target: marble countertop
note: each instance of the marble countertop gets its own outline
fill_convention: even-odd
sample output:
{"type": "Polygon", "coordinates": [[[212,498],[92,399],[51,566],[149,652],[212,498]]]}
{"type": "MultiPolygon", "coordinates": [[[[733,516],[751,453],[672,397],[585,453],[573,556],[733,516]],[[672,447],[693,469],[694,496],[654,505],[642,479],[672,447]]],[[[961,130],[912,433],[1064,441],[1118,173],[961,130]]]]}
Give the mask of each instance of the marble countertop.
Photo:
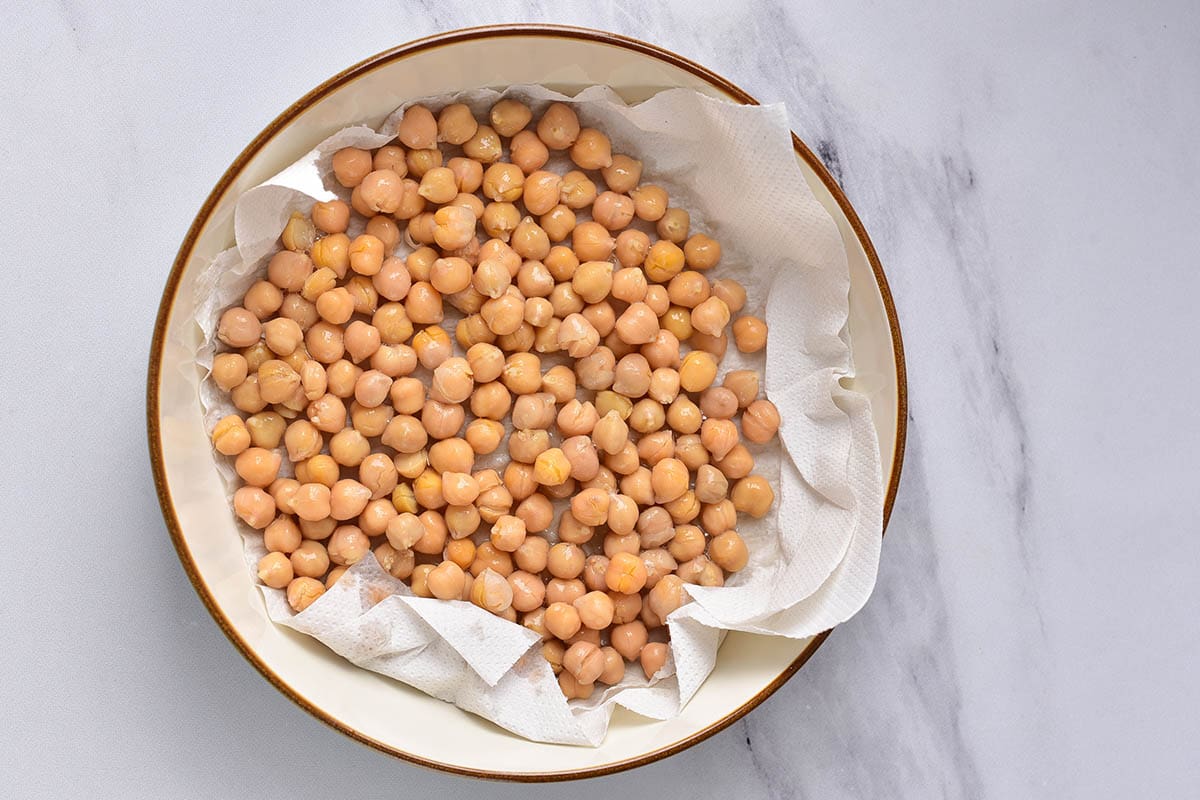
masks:
{"type": "Polygon", "coordinates": [[[145,444],[143,391],[150,332],[163,280],[186,226],[225,165],[277,112],[329,75],[374,52],[439,30],[513,19],[595,26],[646,39],[704,63],[766,101],[785,101],[796,131],[822,153],[871,232],[895,294],[907,350],[911,412],[907,456],[875,595],[780,692],[742,721],[691,750],[643,769],[567,787],[486,786],[486,796],[952,797],[1172,797],[1194,793],[1197,784],[1200,524],[1195,413],[1200,171],[1199,12],[1188,3],[1087,2],[735,4],[698,0],[662,12],[643,2],[457,3],[358,4],[337,21],[320,17],[329,4],[298,1],[284,16],[235,4],[91,4],[70,0],[7,15],[0,32],[0,217],[5,224],[0,410],[8,456],[0,467],[0,502],[9,544],[0,622],[6,655],[0,661],[0,771],[11,797],[116,796],[300,797],[318,785],[325,796],[478,798],[481,785],[409,766],[356,744],[315,721],[276,692],[230,647],[183,576],[154,498],[145,444]],[[51,346],[33,336],[52,324],[51,346]]]}

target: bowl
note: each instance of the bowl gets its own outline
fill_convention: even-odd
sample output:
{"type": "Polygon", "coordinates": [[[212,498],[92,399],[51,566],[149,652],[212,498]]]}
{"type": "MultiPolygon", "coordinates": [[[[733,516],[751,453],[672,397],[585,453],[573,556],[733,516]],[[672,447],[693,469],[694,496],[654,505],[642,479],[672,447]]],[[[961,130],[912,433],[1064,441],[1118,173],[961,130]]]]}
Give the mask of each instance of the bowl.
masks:
{"type": "MultiPolygon", "coordinates": [[[[685,87],[734,102],[757,103],[733,83],[682,57],[640,41],[594,30],[538,26],[500,26],[456,31],[413,42],[375,56],[336,75],[284,111],[241,152],[210,193],[188,231],[167,280],[153,336],[147,391],[149,447],[158,496],[167,526],[187,575],[223,632],[272,685],[317,718],[358,741],[417,764],[478,777],[530,781],[573,779],[610,773],[655,761],[680,751],[727,727],[766,699],[803,665],[829,633],[801,641],[731,632],[724,642],[713,673],[676,719],[652,721],[618,708],[604,744],[594,748],[533,743],[407,686],[352,665],[312,639],[272,623],[242,557],[242,545],[217,474],[198,399],[199,371],[187,352],[201,334],[193,321],[171,314],[177,301],[195,294],[198,270],[233,242],[233,206],[238,195],[282,169],[334,131],[354,121],[375,126],[406,99],[484,86],[541,83],[570,95],[592,84],[609,84],[631,103],[668,88],[685,87]]],[[[858,375],[849,384],[871,397],[886,478],[885,525],[895,497],[902,458],[906,420],[904,362],[896,314],[882,268],[864,228],[842,191],[812,151],[794,136],[796,155],[807,182],[837,223],[848,251],[851,280],[849,328],[858,375]]]]}

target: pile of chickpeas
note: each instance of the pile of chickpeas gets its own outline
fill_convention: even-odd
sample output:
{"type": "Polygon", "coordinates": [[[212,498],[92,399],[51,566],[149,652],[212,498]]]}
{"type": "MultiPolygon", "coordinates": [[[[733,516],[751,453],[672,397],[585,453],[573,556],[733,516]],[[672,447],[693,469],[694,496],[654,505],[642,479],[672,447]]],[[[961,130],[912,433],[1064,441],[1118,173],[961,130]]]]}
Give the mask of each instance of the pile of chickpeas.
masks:
{"type": "Polygon", "coordinates": [[[262,583],[285,591],[292,609],[304,611],[369,551],[417,596],[466,601],[537,632],[566,698],[588,698],[596,683],[614,685],[634,660],[652,678],[668,659],[666,617],[685,601],[684,584],[719,586],[749,561],[737,515],[765,516],[775,498],[746,445],[769,442],[781,423],[752,370],[732,370],[716,381],[730,339],[745,354],[763,350],[768,332],[762,318],[740,314],[747,294],[736,281],[705,276],[721,259],[720,243],[691,229],[689,215],[659,186],[642,182],[642,162],[614,152],[605,133],[582,125],[570,105],[553,103],[537,121],[527,104],[504,98],[481,124],[464,104],[409,107],[399,123],[398,142],[373,151],[345,148],[332,156],[333,173],[350,198],[315,203],[309,215],[292,214],[263,278],[220,317],[212,378],[241,413],[223,417],[211,432],[215,450],[231,458],[243,484],[232,501],[238,518],[261,533],[267,553],[257,565],[262,583]],[[565,153],[577,168],[562,174],[544,169],[552,155],[565,153]]]}

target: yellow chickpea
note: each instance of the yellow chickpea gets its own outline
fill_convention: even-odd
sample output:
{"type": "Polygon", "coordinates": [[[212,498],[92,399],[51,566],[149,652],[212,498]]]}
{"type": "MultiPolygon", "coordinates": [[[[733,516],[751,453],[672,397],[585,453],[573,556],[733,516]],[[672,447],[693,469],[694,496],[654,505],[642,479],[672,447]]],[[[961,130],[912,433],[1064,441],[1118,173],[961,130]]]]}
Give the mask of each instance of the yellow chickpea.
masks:
{"type": "Polygon", "coordinates": [[[570,149],[571,160],[579,167],[586,170],[599,170],[611,166],[613,162],[610,139],[602,132],[593,128],[583,128],[579,132],[570,149]]]}
{"type": "Polygon", "coordinates": [[[326,234],[339,233],[344,233],[348,225],[350,212],[350,207],[340,199],[326,202],[315,202],[311,210],[311,217],[315,228],[326,234]]]}
{"type": "Polygon", "coordinates": [[[335,177],[341,185],[347,188],[352,188],[358,185],[372,169],[372,160],[371,155],[368,151],[356,148],[344,148],[333,154],[331,161],[335,177]]]}
{"type": "Polygon", "coordinates": [[[319,580],[309,577],[295,577],[287,586],[287,600],[292,609],[298,613],[304,611],[323,595],[326,591],[325,587],[319,580]]]}
{"type": "Polygon", "coordinates": [[[494,420],[486,419],[476,419],[467,425],[464,436],[475,452],[480,455],[490,454],[497,449],[504,435],[504,429],[502,425],[494,420]]]}
{"type": "Polygon", "coordinates": [[[684,264],[684,253],[675,243],[665,239],[661,239],[651,245],[646,255],[643,266],[648,277],[652,280],[660,283],[668,281],[682,271],[684,264]]]}
{"type": "Polygon", "coordinates": [[[484,230],[488,235],[504,242],[509,242],[513,233],[519,224],[521,219],[520,212],[514,204],[505,202],[493,202],[486,206],[480,222],[484,230]]]}
{"type": "Polygon", "coordinates": [[[250,433],[241,417],[234,415],[230,415],[221,419],[213,429],[211,437],[215,449],[224,455],[231,456],[238,455],[246,451],[250,447],[251,441],[250,433]]]}
{"type": "Polygon", "coordinates": [[[602,176],[609,189],[615,192],[627,193],[635,188],[640,180],[643,166],[642,162],[621,154],[613,154],[610,165],[601,169],[602,176]]]}
{"type": "Polygon", "coordinates": [[[530,394],[539,390],[541,383],[540,359],[536,354],[523,352],[512,354],[506,361],[501,379],[506,387],[515,394],[530,394]]]}
{"type": "Polygon", "coordinates": [[[463,152],[467,157],[486,164],[492,163],[498,160],[502,154],[503,146],[499,134],[491,127],[487,125],[479,125],[474,135],[462,145],[463,152]]]}
{"type": "Polygon", "coordinates": [[[421,421],[430,437],[437,439],[444,439],[456,436],[463,425],[465,420],[465,412],[462,406],[442,403],[431,398],[426,403],[422,410],[421,421]]]}
{"type": "MultiPolygon", "coordinates": [[[[615,242],[608,230],[597,222],[584,222],[576,225],[572,232],[572,248],[579,259],[584,262],[599,263],[606,263],[615,248],[615,242]]],[[[611,288],[611,279],[604,288],[605,296],[611,288]]],[[[611,276],[612,265],[608,264],[609,272],[611,276]]],[[[573,277],[579,275],[577,270],[573,277]]]]}
{"type": "Polygon", "coordinates": [[[510,240],[510,245],[517,254],[525,259],[539,260],[543,259],[548,255],[551,245],[547,234],[532,218],[527,216],[522,219],[513,231],[510,240]]]}
{"type": "Polygon", "coordinates": [[[440,327],[430,326],[417,333],[413,338],[413,348],[420,364],[427,369],[432,369],[450,357],[453,351],[453,346],[447,333],[440,327]]]}
{"type": "Polygon", "coordinates": [[[640,185],[628,192],[635,202],[635,212],[638,218],[650,222],[656,222],[662,218],[668,207],[668,193],[662,187],[654,185],[640,185]]]}
{"type": "Polygon", "coordinates": [[[469,140],[475,133],[478,127],[478,123],[467,106],[460,103],[447,105],[439,113],[437,119],[438,140],[454,145],[460,145],[469,140]]]}
{"type": "Polygon", "coordinates": [[[700,434],[701,442],[716,461],[723,460],[738,443],[739,436],[736,425],[730,420],[724,419],[708,418],[702,424],[700,434]]]}
{"type": "Polygon", "coordinates": [[[751,316],[744,316],[739,318],[734,322],[733,329],[734,340],[739,351],[746,353],[758,352],[765,347],[767,338],[767,325],[762,319],[751,316]]]}
{"type": "Polygon", "coordinates": [[[651,372],[648,362],[642,354],[634,352],[622,357],[615,367],[612,387],[613,391],[630,398],[636,398],[644,396],[649,388],[651,372]]]}
{"type": "Polygon", "coordinates": [[[541,141],[533,131],[524,130],[516,133],[510,143],[510,160],[517,165],[528,175],[542,168],[548,160],[549,156],[548,148],[541,141]]]}
{"type": "Polygon", "coordinates": [[[405,301],[404,308],[408,319],[414,323],[424,325],[435,325],[444,319],[444,313],[441,294],[430,283],[419,281],[413,284],[405,301]]]}
{"type": "Polygon", "coordinates": [[[489,568],[485,569],[476,576],[472,585],[470,599],[472,603],[493,613],[498,614],[502,613],[510,608],[513,600],[513,591],[505,576],[489,568]]]}
{"type": "Polygon", "coordinates": [[[568,106],[562,103],[554,103],[546,111],[537,123],[536,131],[539,138],[550,150],[566,150],[574,144],[581,132],[579,120],[574,111],[568,106]]]}
{"type": "Polygon", "coordinates": [[[774,501],[774,493],[768,481],[762,475],[749,475],[737,481],[731,490],[730,497],[737,511],[747,513],[756,518],[760,518],[766,515],[774,501]]]}
{"type": "Polygon", "coordinates": [[[490,541],[493,547],[500,551],[511,553],[517,552],[526,540],[527,530],[525,521],[519,517],[505,514],[499,517],[493,525],[490,531],[490,541]]]}
{"type": "Polygon", "coordinates": [[[702,351],[692,351],[684,357],[679,371],[681,388],[689,392],[701,392],[711,386],[715,378],[717,367],[717,360],[712,354],[702,351]]]}
{"type": "Polygon", "coordinates": [[[436,147],[438,135],[438,125],[431,111],[422,105],[413,105],[405,110],[397,128],[397,136],[406,147],[422,149],[436,147]]]}
{"type": "Polygon", "coordinates": [[[633,200],[626,195],[610,191],[606,191],[598,195],[593,204],[593,219],[610,231],[617,231],[625,228],[633,221],[635,204],[633,200]]]}
{"type": "Polygon", "coordinates": [[[781,421],[779,411],[771,401],[764,399],[754,401],[746,408],[742,418],[742,428],[743,434],[748,441],[759,443],[765,443],[774,437],[778,431],[781,421]]]}
{"type": "Polygon", "coordinates": [[[472,193],[479,189],[482,183],[483,167],[479,161],[469,158],[453,157],[445,165],[454,173],[457,190],[461,193],[472,193]]]}
{"type": "Polygon", "coordinates": [[[682,243],[687,239],[690,226],[690,215],[685,209],[670,207],[656,223],[656,230],[660,238],[677,244],[682,243]]]}
{"type": "Polygon", "coordinates": [[[504,294],[496,298],[489,299],[483,303],[480,314],[490,330],[498,336],[508,335],[517,331],[523,322],[525,306],[524,299],[514,287],[509,287],[504,294]]]}

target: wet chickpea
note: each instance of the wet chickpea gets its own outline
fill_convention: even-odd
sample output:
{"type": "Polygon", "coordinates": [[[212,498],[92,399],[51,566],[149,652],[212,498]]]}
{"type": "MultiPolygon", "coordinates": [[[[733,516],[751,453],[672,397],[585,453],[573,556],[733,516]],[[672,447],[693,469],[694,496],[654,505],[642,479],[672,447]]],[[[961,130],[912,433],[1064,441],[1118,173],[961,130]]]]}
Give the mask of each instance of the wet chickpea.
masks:
{"type": "Polygon", "coordinates": [[[559,601],[551,603],[546,610],[544,618],[544,625],[549,632],[559,639],[566,640],[577,634],[582,626],[582,622],[576,608],[568,603],[559,601]]]}
{"type": "Polygon", "coordinates": [[[217,337],[220,341],[232,347],[246,347],[258,343],[262,332],[262,326],[258,318],[247,309],[240,307],[234,307],[226,310],[222,315],[218,324],[217,337]]]}
{"type": "Polygon", "coordinates": [[[631,353],[621,358],[614,370],[613,391],[630,398],[636,398],[644,396],[649,389],[651,370],[648,361],[639,353],[631,353]]]}
{"type": "MultiPolygon", "coordinates": [[[[348,226],[351,208],[340,199],[326,202],[315,202],[312,208],[311,217],[315,228],[326,234],[333,234],[344,233],[348,226]]],[[[300,287],[277,286],[294,291],[300,287]]],[[[311,270],[311,261],[308,266],[311,270]]]]}
{"type": "Polygon", "coordinates": [[[535,465],[537,457],[550,448],[549,433],[545,430],[516,430],[509,437],[508,443],[509,455],[515,461],[526,464],[535,465]]]}
{"type": "Polygon", "coordinates": [[[317,578],[324,576],[329,569],[330,561],[325,545],[317,541],[311,540],[305,540],[290,556],[291,564],[295,574],[302,577],[317,578]]]}
{"type": "Polygon", "coordinates": [[[264,545],[269,551],[290,554],[301,545],[302,537],[299,527],[290,517],[281,516],[274,519],[264,530],[264,545]]]}
{"type": "Polygon", "coordinates": [[[600,336],[595,327],[582,314],[574,313],[567,316],[562,322],[558,330],[558,346],[574,358],[582,358],[594,352],[599,345],[600,336]]]}
{"type": "Polygon", "coordinates": [[[445,553],[446,559],[456,564],[464,570],[468,569],[473,562],[475,557],[476,549],[475,544],[468,538],[460,538],[458,539],[453,539],[447,543],[445,553]]]}
{"type": "Polygon", "coordinates": [[[368,220],[365,230],[366,234],[376,237],[383,245],[385,256],[393,252],[401,240],[401,231],[394,220],[384,215],[376,215],[368,220]]]}
{"type": "Polygon", "coordinates": [[[421,536],[411,547],[414,552],[426,555],[439,555],[443,550],[448,537],[448,530],[443,515],[437,510],[429,509],[418,515],[423,530],[421,536]]]}
{"type": "Polygon", "coordinates": [[[424,527],[419,519],[415,514],[408,512],[403,512],[389,520],[385,532],[388,543],[398,551],[409,550],[419,541],[424,534],[424,527]]]}
{"type": "Polygon", "coordinates": [[[501,348],[510,352],[526,352],[531,351],[536,340],[536,329],[527,322],[523,322],[515,332],[497,337],[496,342],[501,348]]]}
{"type": "Polygon", "coordinates": [[[407,174],[406,153],[403,147],[395,145],[387,145],[376,150],[372,159],[371,166],[373,170],[390,169],[403,177],[407,174]]]}
{"type": "Polygon", "coordinates": [[[264,280],[257,282],[248,289],[243,298],[243,307],[260,320],[266,320],[281,307],[283,299],[283,292],[273,284],[264,280]]]}
{"type": "Polygon", "coordinates": [[[523,130],[513,135],[510,145],[510,160],[517,165],[528,175],[542,168],[549,159],[549,150],[533,131],[523,130]]]}
{"type": "Polygon", "coordinates": [[[448,505],[444,510],[443,515],[449,535],[456,539],[473,535],[479,529],[482,519],[476,506],[469,504],[465,505],[448,505]]]}
{"type": "Polygon", "coordinates": [[[646,567],[637,556],[624,552],[619,552],[610,556],[610,562],[606,575],[606,582],[609,589],[622,594],[632,594],[640,591],[646,582],[646,567]]]}
{"type": "Polygon", "coordinates": [[[472,137],[462,144],[463,153],[469,158],[481,163],[488,164],[492,163],[499,159],[502,153],[503,146],[499,135],[493,128],[487,125],[478,125],[476,131],[472,137]]]}
{"type": "Polygon", "coordinates": [[[730,492],[730,497],[737,511],[749,514],[756,519],[764,517],[774,501],[774,493],[768,481],[762,475],[749,475],[737,481],[730,492]]]}
{"type": "Polygon", "coordinates": [[[487,326],[480,314],[471,314],[460,320],[456,325],[455,338],[461,347],[468,349],[474,345],[482,343],[491,344],[495,342],[497,337],[487,326]]]}
{"type": "Polygon", "coordinates": [[[432,598],[432,594],[429,590],[428,585],[428,575],[436,566],[432,564],[426,563],[415,566],[412,570],[409,578],[409,582],[413,593],[416,597],[432,598]]]}
{"type": "Polygon", "coordinates": [[[627,422],[630,428],[635,431],[642,434],[652,434],[661,430],[665,422],[665,413],[661,402],[652,398],[645,398],[634,404],[627,422]]]}
{"type": "Polygon", "coordinates": [[[540,388],[541,380],[540,359],[535,354],[523,352],[513,354],[506,360],[501,379],[505,386],[516,395],[535,393],[540,388]]]}
{"type": "Polygon", "coordinates": [[[370,537],[375,537],[384,535],[388,524],[398,513],[391,502],[389,497],[383,497],[369,502],[358,520],[358,524],[364,533],[370,537]]]}
{"type": "Polygon", "coordinates": [[[646,645],[642,650],[640,656],[640,663],[647,678],[651,679],[661,671],[665,664],[669,650],[668,645],[664,643],[654,642],[646,645]]]}
{"type": "Polygon", "coordinates": [[[538,454],[534,463],[534,477],[541,486],[558,486],[567,481],[570,476],[570,463],[560,448],[550,448],[538,454]]]}
{"type": "Polygon", "coordinates": [[[524,259],[541,260],[547,256],[551,247],[548,235],[537,223],[532,217],[525,216],[513,230],[509,242],[514,251],[524,259]]]}
{"type": "Polygon", "coordinates": [[[333,564],[348,566],[358,562],[370,548],[369,538],[355,525],[342,525],[335,529],[326,545],[329,559],[333,564]]]}
{"type": "Polygon", "coordinates": [[[356,480],[350,479],[343,479],[335,482],[330,491],[330,516],[339,521],[352,519],[362,513],[371,498],[371,490],[356,480]]]}
{"type": "Polygon", "coordinates": [[[578,133],[569,153],[571,160],[582,169],[589,170],[600,170],[611,166],[613,162],[610,140],[605,134],[595,128],[582,128],[578,133]]]}
{"type": "Polygon", "coordinates": [[[580,401],[575,398],[566,403],[558,413],[556,420],[560,433],[568,437],[591,434],[599,417],[598,413],[594,405],[589,401],[580,401]]]}
{"type": "Polygon", "coordinates": [[[684,524],[677,526],[674,530],[674,534],[667,544],[667,549],[670,555],[681,563],[695,558],[703,554],[706,546],[705,536],[702,530],[694,525],[684,524]]]}
{"type": "Polygon", "coordinates": [[[519,502],[513,514],[519,517],[525,522],[527,530],[532,533],[540,533],[549,529],[553,521],[554,511],[553,506],[549,498],[542,494],[535,493],[519,502]]]}
{"type": "Polygon", "coordinates": [[[733,325],[734,340],[738,350],[744,353],[753,353],[761,351],[766,346],[767,334],[767,325],[761,318],[750,316],[744,316],[737,319],[733,325]]]}
{"type": "Polygon", "coordinates": [[[429,464],[437,471],[443,473],[451,472],[470,473],[474,466],[474,455],[473,451],[465,440],[457,438],[447,438],[443,440],[433,443],[428,452],[429,464]]]}
{"type": "Polygon", "coordinates": [[[507,267],[500,259],[487,259],[480,262],[471,278],[471,284],[478,292],[486,297],[494,299],[504,296],[512,281],[507,267]]]}
{"type": "Polygon", "coordinates": [[[724,419],[708,418],[702,424],[700,434],[701,442],[716,462],[724,459],[739,441],[739,436],[736,425],[730,420],[724,419]]]}
{"type": "MultiPolygon", "coordinates": [[[[529,213],[538,216],[546,215],[559,204],[562,186],[562,177],[556,173],[543,170],[539,170],[529,175],[524,181],[523,200],[529,213]]],[[[513,200],[513,197],[506,197],[507,200],[513,200]]],[[[516,167],[510,163],[509,167],[516,167]]]]}
{"type": "Polygon", "coordinates": [[[735,572],[744,568],[748,562],[749,554],[745,543],[741,536],[734,530],[728,530],[713,537],[709,545],[709,558],[725,572],[735,572]]]}
{"type": "Polygon", "coordinates": [[[750,403],[745,410],[742,417],[742,432],[747,440],[756,443],[764,443],[771,440],[777,433],[781,423],[779,411],[771,401],[764,399],[759,399],[750,403]]]}
{"type": "Polygon", "coordinates": [[[653,490],[651,484],[651,471],[644,467],[640,467],[634,471],[622,477],[620,481],[620,488],[622,493],[632,498],[640,505],[649,505],[653,503],[653,490]]]}
{"type": "Polygon", "coordinates": [[[413,105],[405,110],[397,127],[397,136],[404,145],[409,148],[435,148],[438,138],[438,125],[431,111],[422,105],[413,105]]]}
{"type": "Polygon", "coordinates": [[[350,415],[351,426],[364,436],[369,438],[381,436],[394,415],[393,407],[386,405],[382,405],[372,408],[362,406],[356,402],[351,402],[350,415]]]}
{"type": "Polygon", "coordinates": [[[551,276],[555,281],[566,282],[565,285],[569,287],[569,283],[579,265],[579,259],[571,248],[564,245],[555,245],[542,262],[551,276]]]}
{"type": "Polygon", "coordinates": [[[648,634],[645,624],[638,619],[615,626],[610,632],[611,645],[626,661],[633,661],[638,659],[648,640],[648,634]]]}
{"type": "Polygon", "coordinates": [[[277,508],[273,497],[262,489],[254,486],[243,486],[235,492],[233,504],[236,515],[244,522],[252,528],[262,530],[275,518],[277,508]]]}
{"type": "Polygon", "coordinates": [[[700,273],[690,270],[685,270],[671,279],[668,285],[668,297],[673,305],[693,309],[710,299],[711,291],[708,280],[700,273]]]}
{"type": "Polygon", "coordinates": [[[237,353],[223,353],[217,355],[214,359],[212,370],[212,375],[219,388],[226,392],[230,391],[239,385],[246,379],[248,372],[248,366],[245,357],[237,353]]]}
{"type": "Polygon", "coordinates": [[[641,185],[626,191],[634,199],[636,216],[640,219],[650,222],[656,222],[662,218],[668,207],[668,193],[662,187],[654,185],[641,185]]]}
{"type": "Polygon", "coordinates": [[[727,373],[723,381],[723,386],[735,396],[738,408],[746,409],[757,397],[759,389],[759,382],[758,375],[750,370],[735,370],[727,373]]]}
{"type": "Polygon", "coordinates": [[[214,428],[211,435],[211,439],[216,449],[224,455],[231,456],[238,455],[246,451],[251,446],[251,435],[242,418],[236,415],[230,415],[221,419],[214,428]]]}
{"type": "Polygon", "coordinates": [[[609,231],[618,231],[627,227],[632,221],[634,217],[634,201],[626,195],[609,191],[599,194],[593,204],[593,219],[609,231]]]}
{"type": "Polygon", "coordinates": [[[715,378],[717,367],[717,359],[710,354],[702,351],[692,351],[685,356],[679,370],[681,388],[689,392],[701,392],[711,386],[715,378]]]}
{"type": "Polygon", "coordinates": [[[573,605],[577,611],[583,626],[593,630],[603,630],[608,628],[612,622],[614,607],[612,599],[603,591],[591,591],[574,601],[573,605]]]}
{"type": "Polygon", "coordinates": [[[505,575],[487,567],[475,577],[471,590],[470,601],[476,605],[495,614],[500,614],[511,607],[513,599],[513,591],[505,575]]]}
{"type": "Polygon", "coordinates": [[[437,136],[438,140],[454,145],[460,145],[469,140],[475,133],[478,127],[478,123],[469,108],[465,104],[457,103],[448,105],[439,112],[437,119],[437,136]]]}
{"type": "Polygon", "coordinates": [[[504,427],[499,422],[489,419],[477,419],[468,424],[464,434],[465,438],[477,455],[485,455],[494,452],[498,447],[504,436],[504,427]]]}
{"type": "Polygon", "coordinates": [[[582,687],[592,685],[603,674],[605,663],[604,655],[598,646],[586,641],[577,641],[569,647],[563,657],[563,675],[571,675],[577,683],[573,686],[569,681],[559,680],[564,693],[570,696],[581,697],[582,687]]]}
{"type": "Polygon", "coordinates": [[[668,240],[661,239],[651,245],[646,255],[643,266],[648,277],[652,280],[660,283],[668,281],[680,273],[684,265],[684,256],[682,250],[675,244],[668,240]]]}
{"type": "Polygon", "coordinates": [[[287,586],[287,600],[292,609],[298,613],[304,611],[325,593],[325,586],[316,578],[300,576],[293,579],[287,586]]]}
{"type": "Polygon", "coordinates": [[[571,208],[563,204],[559,203],[540,216],[538,220],[540,227],[544,230],[549,241],[556,243],[565,241],[573,232],[577,224],[577,216],[571,208]]]}
{"type": "Polygon", "coordinates": [[[649,591],[654,589],[663,578],[673,573],[677,568],[678,564],[666,549],[659,548],[641,551],[640,556],[647,569],[647,580],[645,588],[649,591]]]}
{"type": "Polygon", "coordinates": [[[428,171],[443,166],[443,155],[440,150],[431,148],[409,150],[405,156],[405,161],[408,171],[414,179],[420,180],[428,171]]]}
{"type": "Polygon", "coordinates": [[[512,286],[504,294],[496,298],[487,300],[483,304],[480,314],[490,330],[498,336],[507,335],[516,332],[524,321],[525,304],[519,293],[512,286]]]}
{"type": "Polygon", "coordinates": [[[517,612],[530,612],[541,607],[545,597],[545,584],[538,576],[518,569],[506,577],[513,593],[512,606],[517,612]]]}
{"type": "Polygon", "coordinates": [[[452,355],[453,347],[448,334],[441,327],[431,326],[420,331],[413,337],[412,345],[420,365],[428,369],[433,369],[452,355]]]}
{"type": "Polygon", "coordinates": [[[333,154],[331,161],[335,177],[340,184],[347,188],[352,188],[360,184],[365,177],[372,169],[372,157],[368,151],[357,148],[343,148],[333,154]]]}
{"type": "Polygon", "coordinates": [[[362,406],[372,408],[379,406],[388,398],[394,381],[381,371],[373,369],[360,373],[354,383],[353,393],[356,401],[362,406]]]}
{"type": "Polygon", "coordinates": [[[257,374],[251,374],[241,383],[230,391],[231,399],[238,410],[251,414],[261,411],[266,407],[267,401],[263,399],[259,390],[258,378],[257,374]]]}
{"type": "MultiPolygon", "coordinates": [[[[597,222],[583,222],[576,225],[572,231],[572,248],[580,261],[607,265],[609,278],[600,284],[593,284],[596,296],[601,299],[606,296],[611,288],[611,279],[612,265],[607,262],[617,243],[608,230],[597,222]]],[[[579,286],[575,284],[575,289],[579,292],[579,286]]],[[[601,268],[593,267],[593,271],[601,268]]]]}
{"type": "Polygon", "coordinates": [[[490,236],[508,243],[521,220],[520,213],[516,206],[511,203],[503,202],[493,202],[486,206],[480,222],[485,232],[490,236]]]}
{"type": "Polygon", "coordinates": [[[724,458],[714,461],[714,465],[730,480],[740,479],[750,474],[754,467],[754,457],[743,444],[739,443],[732,448],[724,458]]]}
{"type": "Polygon", "coordinates": [[[382,343],[382,333],[378,328],[361,320],[354,320],[345,330],[343,336],[343,344],[347,355],[355,362],[364,361],[376,352],[382,343]]]}
{"type": "Polygon", "coordinates": [[[327,516],[317,520],[308,520],[298,516],[298,525],[304,539],[309,539],[318,541],[327,539],[332,533],[337,526],[337,522],[327,516]]]}
{"type": "Polygon", "coordinates": [[[426,577],[426,586],[433,597],[443,600],[454,600],[460,598],[466,581],[465,573],[460,565],[447,559],[434,567],[426,577]]]}
{"type": "Polygon", "coordinates": [[[428,456],[427,451],[421,450],[414,453],[404,454],[398,454],[392,459],[400,476],[412,480],[424,473],[428,466],[428,456]]]}
{"type": "Polygon", "coordinates": [[[537,490],[538,486],[533,474],[533,464],[516,461],[512,461],[505,467],[503,479],[505,488],[509,491],[513,499],[517,501],[522,501],[530,496],[537,490]]]}
{"type": "Polygon", "coordinates": [[[525,303],[524,316],[525,322],[536,328],[541,328],[548,324],[553,317],[553,308],[549,301],[543,297],[533,297],[527,299],[525,303]]]}
{"type": "Polygon", "coordinates": [[[260,447],[250,447],[238,455],[235,462],[235,468],[240,478],[249,486],[264,488],[269,485],[276,479],[282,459],[279,454],[260,447]]]}

